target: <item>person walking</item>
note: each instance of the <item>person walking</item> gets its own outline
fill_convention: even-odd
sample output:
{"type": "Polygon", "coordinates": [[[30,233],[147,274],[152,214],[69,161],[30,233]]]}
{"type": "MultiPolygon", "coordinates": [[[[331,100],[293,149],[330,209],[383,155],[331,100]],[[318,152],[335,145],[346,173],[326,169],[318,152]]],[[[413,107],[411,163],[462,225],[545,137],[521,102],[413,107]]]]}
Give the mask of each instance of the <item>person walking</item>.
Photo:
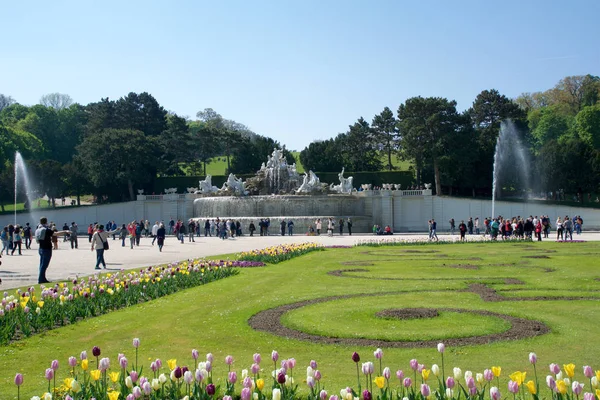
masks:
{"type": "Polygon", "coordinates": [[[125,247],[125,241],[127,237],[128,233],[127,226],[124,224],[123,223],[119,233],[119,238],[120,238],[122,243],[122,247],[125,247]]]}
{"type": "Polygon", "coordinates": [[[456,227],[455,229],[455,222],[454,218],[452,218],[449,220],[450,228],[450,232],[453,236],[454,235],[456,227]]]}
{"type": "Polygon", "coordinates": [[[11,254],[13,256],[15,251],[18,247],[18,255],[22,255],[21,247],[22,245],[22,233],[21,229],[19,225],[16,225],[13,234],[13,248],[11,254]]]}
{"type": "Polygon", "coordinates": [[[184,244],[184,239],[186,232],[186,228],[184,223],[182,222],[184,221],[180,221],[180,224],[178,230],[179,238],[181,242],[181,244],[184,244]]]}
{"type": "Polygon", "coordinates": [[[40,260],[38,282],[40,284],[50,282],[45,275],[52,257],[52,237],[65,236],[68,232],[64,231],[60,232],[53,231],[47,224],[47,217],[41,217],[39,225],[35,232],[36,241],[38,242],[39,246],[38,252],[40,256],[40,260]]]}
{"type": "Polygon", "coordinates": [[[94,232],[93,224],[89,224],[87,231],[88,237],[89,242],[91,243],[93,234],[94,232]]]}
{"type": "Polygon", "coordinates": [[[130,247],[132,250],[136,241],[136,221],[132,221],[127,227],[128,234],[130,241],[130,247]]]}
{"type": "Polygon", "coordinates": [[[563,223],[560,217],[561,216],[559,216],[556,221],[557,237],[556,241],[557,240],[562,240],[564,239],[563,234],[563,223]]]}
{"type": "Polygon", "coordinates": [[[69,234],[71,246],[72,249],[77,249],[78,247],[78,227],[74,220],[69,228],[70,234],[69,234]]]}
{"type": "Polygon", "coordinates": [[[163,223],[160,223],[159,227],[158,227],[156,235],[157,243],[159,250],[159,252],[162,252],[162,248],[163,248],[166,235],[166,230],[163,223]]]}
{"type": "Polygon", "coordinates": [[[103,225],[100,225],[98,229],[94,234],[92,239],[91,248],[92,253],[96,248],[96,253],[97,255],[96,260],[96,264],[95,269],[101,269],[99,264],[102,264],[104,269],[106,269],[106,263],[104,257],[104,252],[109,249],[108,239],[110,235],[111,235],[117,231],[117,228],[113,231],[105,231],[103,225]]]}
{"type": "Polygon", "coordinates": [[[437,229],[437,223],[433,218],[431,221],[431,239],[435,238],[436,241],[439,241],[439,239],[436,233],[437,229]]]}
{"type": "Polygon", "coordinates": [[[31,249],[32,234],[30,224],[28,223],[27,222],[25,226],[23,229],[23,236],[25,243],[25,248],[27,249],[31,249]]]}
{"type": "Polygon", "coordinates": [[[211,230],[210,231],[211,226],[210,221],[207,219],[204,224],[204,233],[205,237],[210,236],[212,237],[211,230]]]}
{"type": "Polygon", "coordinates": [[[465,241],[465,235],[467,231],[467,227],[463,220],[461,220],[461,223],[460,223],[458,228],[460,233],[460,241],[465,241]]]}
{"type": "Polygon", "coordinates": [[[333,221],[332,217],[329,217],[327,224],[327,233],[329,237],[333,236],[334,225],[334,221],[333,221]]]}
{"type": "Polygon", "coordinates": [[[0,240],[2,244],[2,249],[0,252],[0,256],[4,251],[6,255],[8,255],[9,247],[8,232],[8,228],[9,227],[5,226],[0,234],[0,240]]]}
{"type": "Polygon", "coordinates": [[[155,221],[155,223],[152,227],[151,236],[152,234],[153,239],[151,244],[154,246],[156,239],[156,235],[159,228],[159,222],[157,221],[155,221]]]}
{"type": "Polygon", "coordinates": [[[172,217],[171,220],[169,222],[169,235],[175,234],[174,233],[175,222],[172,217]]]}

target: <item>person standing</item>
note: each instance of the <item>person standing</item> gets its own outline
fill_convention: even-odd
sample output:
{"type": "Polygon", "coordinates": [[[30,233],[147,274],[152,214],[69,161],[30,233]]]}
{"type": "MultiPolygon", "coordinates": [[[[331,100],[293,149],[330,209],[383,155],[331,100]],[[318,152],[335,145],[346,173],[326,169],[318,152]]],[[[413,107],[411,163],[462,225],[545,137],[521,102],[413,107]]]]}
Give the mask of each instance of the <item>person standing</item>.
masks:
{"type": "Polygon", "coordinates": [[[288,230],[288,235],[291,236],[293,235],[294,222],[291,220],[289,220],[287,224],[288,230]]]}
{"type": "Polygon", "coordinates": [[[338,221],[339,225],[339,231],[341,237],[343,235],[344,221],[345,220],[341,219],[338,221]]]}
{"type": "Polygon", "coordinates": [[[8,254],[9,249],[8,232],[8,228],[9,227],[5,226],[0,234],[0,240],[2,244],[2,249],[0,252],[0,256],[5,251],[7,256],[8,254]]]}
{"type": "MultiPolygon", "coordinates": [[[[136,230],[135,242],[136,246],[139,246],[143,229],[143,225],[140,223],[136,222],[135,228],[136,230]]],[[[144,222],[142,221],[141,221],[142,223],[144,222]]]]}
{"type": "Polygon", "coordinates": [[[184,244],[184,239],[186,232],[186,228],[184,223],[182,222],[184,221],[178,221],[179,226],[178,230],[179,238],[181,242],[181,244],[184,244]]]}
{"type": "Polygon", "coordinates": [[[285,229],[287,225],[286,221],[283,218],[280,223],[280,228],[281,236],[285,236],[285,229]]]}
{"type": "Polygon", "coordinates": [[[346,224],[346,225],[348,229],[348,233],[351,237],[352,233],[352,222],[351,218],[348,218],[346,224]]]}
{"type": "Polygon", "coordinates": [[[210,236],[212,236],[210,228],[211,228],[211,225],[209,220],[207,219],[204,224],[204,233],[205,237],[210,236]]]}
{"type": "Polygon", "coordinates": [[[124,224],[123,223],[119,233],[119,238],[120,238],[122,243],[122,247],[125,247],[125,239],[127,238],[128,232],[127,226],[124,224]]]}
{"type": "Polygon", "coordinates": [[[69,233],[71,245],[72,250],[73,248],[77,249],[78,247],[78,227],[74,220],[69,228],[70,234],[69,233]]]}
{"type": "Polygon", "coordinates": [[[563,234],[563,223],[560,217],[561,216],[559,216],[556,221],[557,239],[555,240],[562,240],[564,239],[563,234]]]}
{"type": "Polygon", "coordinates": [[[152,246],[155,244],[157,232],[159,228],[159,222],[157,221],[155,221],[155,223],[152,227],[152,229],[151,234],[153,238],[152,242],[152,246]]]}
{"type": "Polygon", "coordinates": [[[100,269],[100,264],[102,264],[104,269],[106,269],[106,263],[104,257],[104,253],[108,248],[108,237],[118,230],[108,231],[104,231],[104,226],[100,225],[98,229],[94,234],[92,240],[91,249],[92,253],[96,248],[97,258],[95,269],[100,269]]]}
{"type": "Polygon", "coordinates": [[[159,248],[159,252],[162,252],[162,248],[163,248],[166,235],[166,230],[163,223],[161,223],[157,230],[156,236],[158,248],[159,248]]]}
{"type": "Polygon", "coordinates": [[[474,226],[472,217],[469,217],[469,219],[467,223],[467,227],[468,229],[469,235],[472,235],[473,233],[473,226],[474,226]]]}
{"type": "Polygon", "coordinates": [[[23,229],[23,236],[25,243],[26,250],[27,249],[31,249],[31,236],[32,236],[31,232],[31,228],[29,223],[26,223],[25,227],[23,229]]]}
{"type": "Polygon", "coordinates": [[[22,245],[22,233],[21,229],[19,225],[16,225],[13,234],[13,248],[11,254],[13,256],[15,251],[18,247],[18,255],[22,255],[21,247],[22,245]]]}
{"type": "Polygon", "coordinates": [[[334,225],[334,221],[333,221],[332,217],[329,217],[327,224],[327,230],[328,236],[333,236],[334,225]]]}
{"type": "Polygon", "coordinates": [[[322,226],[321,220],[320,218],[315,221],[315,224],[317,235],[320,235],[320,233],[322,226]]]}
{"type": "Polygon", "coordinates": [[[188,229],[188,238],[189,242],[195,242],[194,237],[196,227],[195,223],[193,219],[191,219],[189,220],[188,229]]]}
{"type": "Polygon", "coordinates": [[[136,221],[132,221],[127,227],[128,234],[130,241],[130,247],[132,250],[136,241],[136,221]]]}
{"type": "Polygon", "coordinates": [[[169,223],[169,235],[172,235],[174,232],[175,222],[172,217],[169,223]]]}
{"type": "Polygon", "coordinates": [[[60,232],[56,232],[50,229],[50,228],[47,224],[47,217],[40,217],[40,223],[35,233],[36,240],[39,244],[39,248],[38,252],[40,256],[40,260],[38,282],[40,284],[49,282],[46,277],[46,272],[52,257],[52,238],[56,236],[63,236],[67,234],[67,231],[60,232]]]}
{"type": "Polygon", "coordinates": [[[454,218],[452,218],[449,220],[450,228],[450,232],[453,236],[455,232],[455,222],[454,218]]]}
{"type": "MultiPolygon", "coordinates": [[[[69,227],[66,222],[65,222],[62,228],[63,231],[69,231],[69,227]]],[[[63,241],[64,242],[66,242],[68,240],[69,236],[70,235],[65,235],[63,241]]]]}
{"type": "Polygon", "coordinates": [[[479,217],[476,217],[474,221],[475,233],[475,234],[479,235],[480,234],[479,223],[479,217]]]}
{"type": "Polygon", "coordinates": [[[248,228],[249,232],[250,232],[250,236],[252,237],[254,232],[256,229],[255,225],[254,225],[253,221],[251,221],[248,228]]]}
{"type": "Polygon", "coordinates": [[[461,220],[461,223],[460,223],[458,228],[460,233],[460,241],[465,241],[465,235],[467,231],[467,227],[463,220],[461,220]]]}
{"type": "Polygon", "coordinates": [[[89,224],[87,231],[88,235],[88,239],[91,244],[93,234],[94,232],[93,224],[89,224]]]}

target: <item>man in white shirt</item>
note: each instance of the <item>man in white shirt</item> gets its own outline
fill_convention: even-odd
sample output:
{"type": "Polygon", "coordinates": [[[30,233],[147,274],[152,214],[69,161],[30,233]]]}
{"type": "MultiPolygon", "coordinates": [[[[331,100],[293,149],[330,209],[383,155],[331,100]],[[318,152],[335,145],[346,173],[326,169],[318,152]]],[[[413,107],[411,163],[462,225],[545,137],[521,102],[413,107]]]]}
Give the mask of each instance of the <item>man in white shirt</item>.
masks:
{"type": "Polygon", "coordinates": [[[152,245],[154,245],[159,227],[159,225],[158,221],[156,221],[152,228],[151,232],[152,238],[153,236],[152,245]]]}

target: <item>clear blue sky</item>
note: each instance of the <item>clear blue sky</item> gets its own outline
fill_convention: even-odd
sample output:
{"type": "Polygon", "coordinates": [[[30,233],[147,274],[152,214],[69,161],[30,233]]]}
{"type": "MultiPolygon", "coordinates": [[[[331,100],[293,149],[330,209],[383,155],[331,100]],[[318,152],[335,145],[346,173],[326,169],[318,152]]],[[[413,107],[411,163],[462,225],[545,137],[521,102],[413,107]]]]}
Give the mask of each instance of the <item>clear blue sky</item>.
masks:
{"type": "Polygon", "coordinates": [[[3,39],[0,48],[0,91],[24,104],[35,104],[44,93],[57,92],[68,94],[82,105],[106,97],[116,99],[130,92],[150,92],[167,109],[194,119],[197,111],[208,107],[298,151],[314,140],[332,138],[362,115],[369,121],[387,105],[395,112],[400,104],[411,96],[440,96],[457,100],[460,110],[468,108],[481,90],[495,88],[509,97],[550,88],[565,76],[591,73],[600,76],[600,0],[492,1],[426,1],[280,0],[200,1],[6,1],[1,5],[3,39]]]}

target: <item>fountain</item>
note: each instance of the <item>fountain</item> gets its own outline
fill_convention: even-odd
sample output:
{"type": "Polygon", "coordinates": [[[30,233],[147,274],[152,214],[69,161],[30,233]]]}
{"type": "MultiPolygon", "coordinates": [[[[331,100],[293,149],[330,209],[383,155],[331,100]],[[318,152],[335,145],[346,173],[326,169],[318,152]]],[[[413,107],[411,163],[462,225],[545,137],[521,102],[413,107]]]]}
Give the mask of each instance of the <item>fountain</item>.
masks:
{"type": "Polygon", "coordinates": [[[495,202],[497,193],[498,183],[502,174],[508,171],[512,172],[516,171],[521,181],[521,186],[528,189],[528,179],[526,167],[529,166],[525,149],[520,139],[518,130],[514,123],[510,120],[506,120],[501,123],[500,131],[495,148],[493,172],[492,203],[492,218],[496,218],[495,211],[495,202]]]}
{"type": "Polygon", "coordinates": [[[31,183],[28,175],[26,166],[23,158],[20,152],[18,150],[15,154],[14,173],[15,176],[14,181],[14,224],[17,225],[17,201],[19,185],[19,181],[22,181],[28,204],[28,209],[31,210],[33,204],[31,183]]]}

